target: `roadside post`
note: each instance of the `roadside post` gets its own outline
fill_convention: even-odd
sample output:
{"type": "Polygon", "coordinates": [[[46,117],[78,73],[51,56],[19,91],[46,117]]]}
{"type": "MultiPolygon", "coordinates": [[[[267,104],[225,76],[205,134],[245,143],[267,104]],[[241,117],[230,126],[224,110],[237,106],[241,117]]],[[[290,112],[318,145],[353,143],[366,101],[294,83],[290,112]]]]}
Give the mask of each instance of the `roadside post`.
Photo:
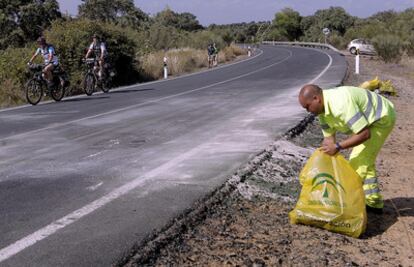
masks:
{"type": "Polygon", "coordinates": [[[358,48],[356,50],[355,65],[355,73],[358,74],[360,73],[360,52],[358,48]]]}
{"type": "Polygon", "coordinates": [[[248,57],[251,57],[251,48],[249,45],[247,49],[248,51],[248,57]]]}
{"type": "Polygon", "coordinates": [[[167,58],[166,55],[163,59],[164,73],[164,79],[167,79],[168,77],[168,71],[167,62],[167,58]]]}

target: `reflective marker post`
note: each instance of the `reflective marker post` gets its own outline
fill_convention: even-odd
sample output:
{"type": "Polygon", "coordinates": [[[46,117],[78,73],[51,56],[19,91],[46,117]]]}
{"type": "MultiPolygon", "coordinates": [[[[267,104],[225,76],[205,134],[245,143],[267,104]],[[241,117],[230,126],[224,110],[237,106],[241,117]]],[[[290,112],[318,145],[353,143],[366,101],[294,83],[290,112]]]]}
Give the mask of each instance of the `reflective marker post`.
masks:
{"type": "Polygon", "coordinates": [[[358,74],[359,74],[360,70],[359,66],[360,64],[360,62],[359,49],[356,50],[355,66],[355,73],[358,74]]]}
{"type": "Polygon", "coordinates": [[[164,63],[164,79],[167,79],[168,78],[168,74],[167,61],[167,57],[164,57],[163,61],[164,63]]]}

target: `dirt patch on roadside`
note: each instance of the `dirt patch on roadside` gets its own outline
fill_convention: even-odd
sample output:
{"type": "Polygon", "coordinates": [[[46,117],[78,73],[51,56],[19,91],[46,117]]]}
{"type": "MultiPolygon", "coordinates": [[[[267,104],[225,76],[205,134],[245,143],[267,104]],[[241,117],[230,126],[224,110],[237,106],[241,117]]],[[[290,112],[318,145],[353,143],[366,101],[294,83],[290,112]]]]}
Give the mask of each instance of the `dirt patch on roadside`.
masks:
{"type": "MultiPolygon", "coordinates": [[[[294,206],[300,190],[298,174],[306,160],[322,139],[318,123],[309,119],[305,131],[295,137],[287,137],[277,141],[253,161],[246,171],[235,177],[221,189],[212,194],[221,196],[219,200],[206,205],[191,219],[191,223],[184,223],[175,231],[174,238],[161,239],[160,243],[154,242],[155,237],[135,250],[135,254],[126,266],[296,266],[414,266],[414,179],[414,155],[412,151],[414,140],[413,104],[414,84],[413,78],[414,64],[407,62],[403,64],[385,64],[369,57],[361,59],[361,75],[357,76],[353,74],[353,57],[346,57],[350,64],[350,74],[344,84],[357,85],[376,76],[382,79],[390,79],[397,88],[400,97],[391,97],[391,101],[395,104],[398,117],[396,127],[382,150],[377,163],[382,190],[386,201],[383,215],[369,214],[367,231],[360,239],[356,239],[307,226],[289,224],[288,213],[294,206]],[[152,250],[147,247],[152,244],[152,250]]],[[[186,214],[181,219],[187,222],[186,214]]],[[[290,133],[301,133],[295,130],[290,133]]]]}

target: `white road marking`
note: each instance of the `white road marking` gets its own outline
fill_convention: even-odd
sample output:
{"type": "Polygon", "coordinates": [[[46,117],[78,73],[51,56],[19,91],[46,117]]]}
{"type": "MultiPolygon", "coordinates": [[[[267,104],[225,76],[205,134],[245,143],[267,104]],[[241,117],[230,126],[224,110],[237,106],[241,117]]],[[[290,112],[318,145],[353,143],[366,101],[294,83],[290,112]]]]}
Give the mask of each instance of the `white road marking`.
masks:
{"type": "MultiPolygon", "coordinates": [[[[124,185],[116,189],[104,196],[69,214],[59,219],[31,234],[0,250],[0,263],[8,259],[14,255],[44,239],[61,229],[77,221],[87,215],[116,199],[128,193],[132,190],[143,184],[147,181],[165,172],[170,169],[175,167],[187,159],[191,158],[198,153],[205,150],[205,146],[210,145],[205,143],[192,149],[185,153],[169,161],[147,173],[143,177],[139,177],[124,185]]],[[[228,80],[175,95],[162,98],[150,102],[160,101],[162,99],[166,99],[211,87],[212,86],[235,80],[244,77],[271,67],[280,63],[286,60],[292,56],[292,52],[290,52],[290,56],[283,60],[257,70],[228,80]]],[[[314,79],[310,82],[312,83],[321,77],[328,69],[332,63],[332,59],[329,54],[325,53],[330,59],[330,61],[326,68],[314,79]]],[[[91,117],[103,116],[103,114],[92,116],[91,117]]],[[[130,107],[120,110],[125,110],[132,107],[130,107]]],[[[114,112],[103,113],[105,114],[109,114],[114,112]]]]}
{"type": "Polygon", "coordinates": [[[103,151],[102,151],[89,155],[86,157],[84,158],[91,158],[99,155],[103,153],[103,151]]]}
{"type": "Polygon", "coordinates": [[[91,186],[90,186],[86,188],[88,191],[94,191],[102,185],[103,185],[103,182],[101,182],[95,185],[91,186]]]}
{"type": "Polygon", "coordinates": [[[147,181],[164,173],[171,168],[174,168],[185,160],[191,158],[198,153],[206,149],[206,144],[203,144],[177,157],[154,169],[145,174],[143,177],[139,177],[124,185],[114,190],[106,195],[71,213],[59,219],[31,234],[0,250],[0,262],[4,261],[16,254],[53,234],[59,230],[77,221],[81,218],[102,207],[112,201],[126,194],[137,187],[143,184],[147,181]]]}
{"type": "Polygon", "coordinates": [[[292,51],[286,50],[289,52],[289,56],[281,60],[271,64],[267,66],[245,74],[234,77],[230,79],[215,83],[202,87],[186,91],[176,94],[167,96],[133,105],[117,109],[102,113],[82,118],[62,123],[55,123],[49,126],[26,132],[14,135],[0,139],[0,141],[12,139],[37,133],[42,131],[60,127],[74,123],[95,118],[116,113],[121,112],[138,107],[146,105],[150,103],[156,103],[168,99],[202,90],[233,81],[253,74],[269,68],[279,64],[289,59],[292,55],[292,51]]]}
{"type": "Polygon", "coordinates": [[[329,62],[328,64],[322,72],[316,77],[311,81],[308,83],[312,84],[316,82],[319,78],[323,76],[330,67],[332,65],[332,61],[333,61],[331,56],[327,53],[323,51],[320,51],[326,54],[329,58],[329,62]]]}

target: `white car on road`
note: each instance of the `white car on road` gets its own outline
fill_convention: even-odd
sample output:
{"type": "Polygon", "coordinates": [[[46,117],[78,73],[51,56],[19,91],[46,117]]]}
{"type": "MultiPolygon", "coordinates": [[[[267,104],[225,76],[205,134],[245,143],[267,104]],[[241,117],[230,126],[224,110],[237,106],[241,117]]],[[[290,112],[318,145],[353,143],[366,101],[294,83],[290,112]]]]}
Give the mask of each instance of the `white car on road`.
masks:
{"type": "Polygon", "coordinates": [[[358,48],[360,53],[361,54],[375,54],[376,52],[374,46],[368,41],[364,39],[354,39],[348,44],[347,48],[350,53],[354,55],[356,55],[357,51],[358,48]]]}

